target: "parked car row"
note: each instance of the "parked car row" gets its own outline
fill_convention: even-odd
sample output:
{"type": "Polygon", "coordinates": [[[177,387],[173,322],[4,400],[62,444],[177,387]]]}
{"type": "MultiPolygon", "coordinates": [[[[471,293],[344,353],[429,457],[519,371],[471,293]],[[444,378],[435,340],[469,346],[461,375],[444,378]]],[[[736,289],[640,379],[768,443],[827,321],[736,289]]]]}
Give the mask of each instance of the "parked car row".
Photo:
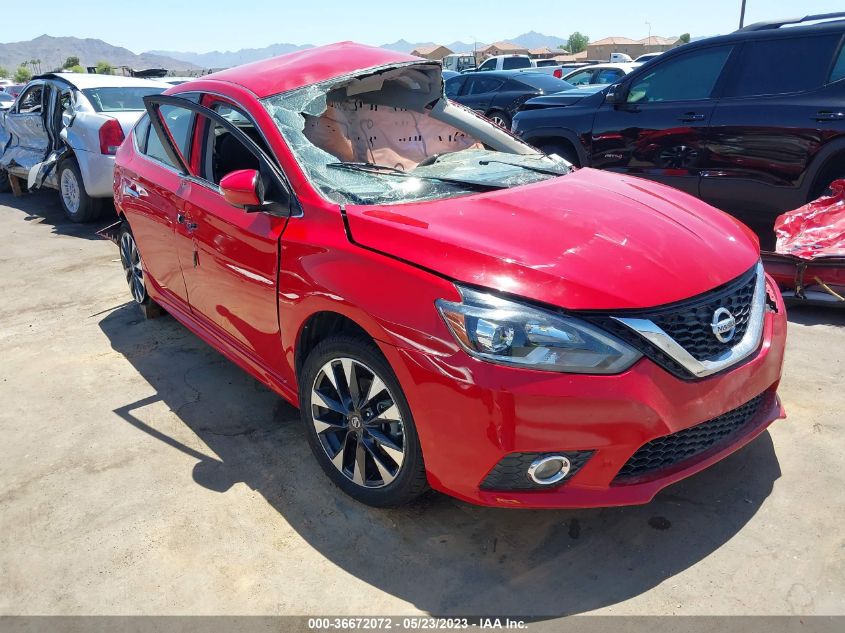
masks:
{"type": "MultiPolygon", "coordinates": [[[[567,93],[526,100],[513,120],[513,132],[540,149],[560,155],[576,166],[591,167],[655,180],[690,193],[757,226],[770,228],[776,216],[816,198],[832,180],[845,175],[845,20],[845,12],[823,22],[802,24],[800,20],[752,25],[733,34],[711,38],[670,50],[619,78],[612,85],[580,95],[567,93]]],[[[580,78],[568,75],[571,84],[580,78]]]]}

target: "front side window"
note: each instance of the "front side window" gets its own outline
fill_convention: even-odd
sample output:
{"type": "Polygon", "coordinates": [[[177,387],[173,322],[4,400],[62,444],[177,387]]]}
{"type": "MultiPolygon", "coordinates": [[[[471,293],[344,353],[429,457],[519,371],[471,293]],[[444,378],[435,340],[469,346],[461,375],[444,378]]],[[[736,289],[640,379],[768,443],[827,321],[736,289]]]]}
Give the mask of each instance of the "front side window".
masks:
{"type": "Polygon", "coordinates": [[[657,103],[709,99],[732,50],[733,46],[721,46],[698,50],[649,66],[651,70],[632,83],[627,98],[628,103],[657,103]]]}
{"type": "Polygon", "coordinates": [[[744,45],[731,95],[737,97],[781,94],[811,90],[821,87],[827,81],[827,72],[840,38],[838,34],[746,42],[744,45]]]}
{"type": "MultiPolygon", "coordinates": [[[[340,204],[391,204],[451,197],[526,184],[568,174],[567,162],[545,156],[486,121],[440,99],[440,68],[416,64],[406,68],[400,67],[308,86],[261,100],[307,179],[327,199],[340,204]]],[[[498,83],[503,81],[492,77],[484,77],[498,83]]],[[[480,79],[466,76],[467,81],[480,79]]]]}
{"type": "Polygon", "coordinates": [[[36,84],[29,88],[21,95],[18,108],[18,112],[23,114],[34,113],[40,113],[42,108],[43,84],[36,84]]]}

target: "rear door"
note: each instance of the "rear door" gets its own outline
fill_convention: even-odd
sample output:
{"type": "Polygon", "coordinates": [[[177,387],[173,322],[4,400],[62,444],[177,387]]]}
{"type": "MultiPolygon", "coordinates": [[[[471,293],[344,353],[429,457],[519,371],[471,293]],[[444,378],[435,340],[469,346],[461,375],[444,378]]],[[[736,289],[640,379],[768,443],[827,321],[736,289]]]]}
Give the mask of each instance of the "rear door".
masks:
{"type": "Polygon", "coordinates": [[[747,221],[767,221],[784,211],[806,203],[803,176],[811,159],[829,137],[841,132],[845,118],[845,83],[837,66],[845,66],[841,33],[826,33],[791,37],[786,33],[778,37],[747,41],[743,45],[722,97],[714,110],[708,135],[709,164],[702,175],[701,196],[711,203],[742,216],[747,221]]]}
{"type": "Polygon", "coordinates": [[[605,103],[598,109],[594,122],[591,149],[591,163],[593,167],[641,176],[671,185],[694,195],[699,195],[700,171],[708,165],[704,142],[724,71],[734,50],[733,45],[719,45],[698,49],[654,62],[619,85],[614,94],[621,103],[605,103]]]}
{"type": "MultiPolygon", "coordinates": [[[[182,269],[192,264],[193,250],[192,240],[186,224],[182,198],[188,175],[176,150],[169,144],[163,143],[151,125],[149,117],[144,115],[134,130],[133,139],[135,150],[130,160],[123,162],[117,173],[119,178],[116,200],[127,216],[140,252],[147,276],[167,301],[189,312],[188,296],[182,269]]],[[[162,109],[162,116],[167,122],[176,146],[187,153],[195,119],[193,112],[168,107],[162,109]]]]}

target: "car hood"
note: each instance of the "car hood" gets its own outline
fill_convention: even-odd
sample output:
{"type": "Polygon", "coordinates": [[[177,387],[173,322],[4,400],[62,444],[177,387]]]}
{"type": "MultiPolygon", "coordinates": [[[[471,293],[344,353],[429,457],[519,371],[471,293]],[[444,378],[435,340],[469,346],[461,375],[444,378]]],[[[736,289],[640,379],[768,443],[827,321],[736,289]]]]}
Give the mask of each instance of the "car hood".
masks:
{"type": "Polygon", "coordinates": [[[441,200],[398,205],[349,206],[346,210],[351,238],[357,244],[432,271],[454,280],[574,310],[646,308],[682,300],[709,290],[745,273],[759,258],[759,245],[749,230],[729,216],[682,192],[646,180],[583,168],[568,175],[525,186],[441,200]]]}

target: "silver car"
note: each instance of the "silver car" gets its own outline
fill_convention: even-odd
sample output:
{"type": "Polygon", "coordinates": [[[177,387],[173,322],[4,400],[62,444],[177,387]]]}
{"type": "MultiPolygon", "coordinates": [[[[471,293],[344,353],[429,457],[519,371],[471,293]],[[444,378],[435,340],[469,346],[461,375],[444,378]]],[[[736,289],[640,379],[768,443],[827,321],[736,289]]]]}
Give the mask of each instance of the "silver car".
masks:
{"type": "Polygon", "coordinates": [[[10,190],[9,174],[26,180],[28,189],[47,187],[59,190],[62,206],[68,217],[77,223],[96,220],[112,199],[114,155],[125,137],[144,111],[143,96],[162,93],[171,85],[162,82],[133,78],[94,74],[52,73],[37,77],[29,82],[9,109],[0,113],[0,192],[10,190]]]}

